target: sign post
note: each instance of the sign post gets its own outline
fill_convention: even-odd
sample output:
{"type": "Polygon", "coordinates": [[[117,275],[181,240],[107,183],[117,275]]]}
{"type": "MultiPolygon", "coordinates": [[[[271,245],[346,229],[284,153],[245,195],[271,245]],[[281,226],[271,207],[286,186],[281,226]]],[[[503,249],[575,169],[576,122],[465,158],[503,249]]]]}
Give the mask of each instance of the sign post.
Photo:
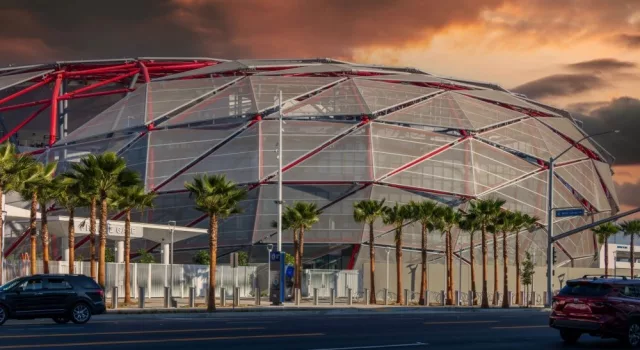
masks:
{"type": "Polygon", "coordinates": [[[283,289],[284,283],[283,281],[284,271],[283,267],[284,257],[281,252],[272,250],[269,257],[270,263],[272,262],[276,263],[269,267],[271,268],[273,266],[277,276],[278,276],[278,280],[277,284],[273,283],[276,279],[273,281],[269,281],[269,291],[270,299],[273,305],[282,305],[284,300],[283,295],[283,289]]]}
{"type": "Polygon", "coordinates": [[[567,217],[580,216],[584,216],[585,214],[585,209],[583,208],[559,208],[561,209],[556,209],[556,217],[567,217]]]}

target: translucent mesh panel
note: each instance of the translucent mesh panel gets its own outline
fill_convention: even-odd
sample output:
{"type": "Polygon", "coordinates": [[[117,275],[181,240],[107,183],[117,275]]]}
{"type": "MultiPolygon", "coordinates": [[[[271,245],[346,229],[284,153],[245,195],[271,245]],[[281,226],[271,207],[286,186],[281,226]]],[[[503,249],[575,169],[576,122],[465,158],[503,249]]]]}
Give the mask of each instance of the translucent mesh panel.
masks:
{"type": "Polygon", "coordinates": [[[556,174],[557,174],[599,211],[611,210],[606,196],[592,162],[589,159],[581,162],[556,168],[555,167],[556,174]]]}
{"type": "MultiPolygon", "coordinates": [[[[547,127],[538,122],[538,130],[545,142],[550,153],[554,157],[556,157],[572,145],[547,127]]],[[[572,161],[586,158],[586,155],[581,151],[574,147],[568,151],[557,160],[555,164],[558,164],[572,161]]]]}
{"type": "Polygon", "coordinates": [[[471,87],[470,85],[439,78],[433,76],[421,74],[394,74],[392,75],[388,75],[374,76],[366,77],[366,79],[373,80],[393,81],[412,82],[424,83],[445,84],[452,85],[467,86],[471,87]]]}
{"type": "MultiPolygon", "coordinates": [[[[587,256],[596,254],[596,242],[592,230],[585,230],[557,241],[566,249],[570,256],[574,258],[587,256]]],[[[586,216],[587,217],[564,218],[566,219],[554,223],[554,236],[568,231],[591,223],[592,222],[590,217],[586,216]]]]}
{"type": "Polygon", "coordinates": [[[554,113],[548,110],[535,105],[529,103],[517,97],[507,93],[499,91],[493,90],[466,90],[461,92],[463,94],[479,98],[498,102],[506,104],[520,107],[528,109],[535,110],[545,113],[555,115],[554,113]]]}
{"type": "MultiPolygon", "coordinates": [[[[553,208],[583,208],[583,206],[580,202],[563,183],[555,178],[554,187],[553,208]]],[[[554,221],[559,221],[565,218],[554,218],[554,221]]]]}
{"type": "Polygon", "coordinates": [[[150,133],[150,139],[146,179],[146,188],[149,190],[153,189],[195,159],[214,147],[228,137],[241,126],[238,124],[198,129],[197,128],[187,129],[171,129],[154,131],[150,133]]]}
{"type": "Polygon", "coordinates": [[[60,143],[66,143],[112,132],[145,125],[146,119],[145,115],[146,107],[146,103],[147,85],[144,85],[129,94],[102,112],[86,123],[70,133],[60,143]]]}
{"type": "Polygon", "coordinates": [[[369,181],[373,179],[372,160],[370,156],[370,123],[353,132],[333,143],[304,161],[283,173],[283,179],[286,181],[369,181]]]}
{"type": "Polygon", "coordinates": [[[21,73],[4,76],[0,76],[0,91],[8,88],[30,80],[44,75],[53,71],[54,70],[48,70],[44,71],[34,72],[21,73]]]}
{"type": "Polygon", "coordinates": [[[222,77],[220,78],[213,78],[180,80],[153,82],[148,85],[147,100],[147,122],[150,122],[190,103],[195,100],[211,93],[236,79],[233,77],[222,77]]]}
{"type": "MultiPolygon", "coordinates": [[[[363,224],[355,222],[352,217],[353,203],[360,200],[368,199],[370,194],[370,188],[359,191],[326,208],[320,216],[320,221],[310,230],[305,233],[305,243],[360,243],[363,228],[363,224]]],[[[359,186],[347,185],[285,185],[283,189],[283,197],[286,205],[290,206],[299,201],[314,203],[321,208],[359,188],[359,186]]],[[[276,243],[276,229],[272,228],[272,222],[277,221],[277,206],[274,202],[277,198],[277,185],[262,185],[255,232],[253,242],[276,243]]],[[[286,229],[283,233],[283,242],[292,243],[292,232],[286,229]]]]}
{"type": "Polygon", "coordinates": [[[288,69],[284,70],[275,71],[260,73],[262,75],[285,75],[306,74],[323,73],[338,72],[351,71],[352,67],[348,65],[332,64],[320,64],[316,65],[312,65],[295,68],[288,69]]]}
{"type": "Polygon", "coordinates": [[[373,113],[386,109],[423,96],[435,93],[438,89],[429,88],[403,84],[379,82],[365,79],[352,79],[357,86],[369,109],[373,113]]]}
{"type": "Polygon", "coordinates": [[[239,81],[199,103],[174,117],[160,124],[161,127],[179,125],[213,120],[227,117],[238,116],[244,116],[256,113],[257,109],[253,93],[249,79],[246,78],[239,81]]]}
{"type": "Polygon", "coordinates": [[[126,162],[127,168],[139,174],[142,181],[146,183],[147,159],[150,133],[147,133],[124,150],[121,155],[126,162]]]}
{"type": "MultiPolygon", "coordinates": [[[[566,118],[537,118],[542,122],[560,133],[574,141],[577,141],[583,138],[586,134],[580,131],[576,125],[570,120],[566,118]]],[[[600,155],[595,146],[587,139],[580,141],[581,145],[591,150],[600,155]]]]}
{"type": "MultiPolygon", "coordinates": [[[[283,125],[283,167],[286,167],[290,163],[339,135],[355,125],[350,123],[319,121],[294,121],[292,120],[283,125]]],[[[278,172],[278,161],[277,157],[278,141],[278,129],[279,121],[265,120],[260,123],[262,142],[261,148],[262,152],[261,158],[262,172],[261,177],[278,172]]]]}
{"type": "Polygon", "coordinates": [[[544,171],[539,173],[487,194],[483,195],[482,198],[499,198],[506,201],[504,208],[511,211],[519,211],[539,218],[541,222],[545,223],[547,216],[547,182],[548,172],[544,171]]]}
{"type": "MultiPolygon", "coordinates": [[[[142,210],[137,209],[132,211],[132,221],[136,222],[164,224],[172,220],[176,221],[176,226],[185,226],[203,215],[203,213],[195,209],[193,198],[189,198],[189,193],[173,193],[169,194],[161,194],[156,197],[153,208],[142,210]]],[[[118,219],[124,221],[124,216],[118,219]]]]}
{"type": "Polygon", "coordinates": [[[384,179],[384,182],[403,185],[418,188],[435,190],[467,195],[475,195],[474,185],[471,148],[470,140],[466,140],[397,174],[384,179]]]}
{"type": "Polygon", "coordinates": [[[456,102],[451,93],[444,93],[420,103],[380,117],[379,120],[398,122],[411,124],[435,126],[440,127],[460,129],[474,129],[474,127],[460,107],[456,102]]]}
{"type": "Polygon", "coordinates": [[[237,70],[242,69],[249,68],[245,65],[235,61],[227,62],[220,63],[210,66],[188,71],[166,76],[156,80],[165,80],[178,79],[188,77],[205,75],[216,74],[237,70]]]}
{"type": "Polygon", "coordinates": [[[440,147],[457,139],[456,137],[410,128],[372,122],[372,137],[374,174],[376,179],[408,163],[435,150],[440,147]]]}
{"type": "Polygon", "coordinates": [[[56,161],[58,162],[56,173],[59,174],[70,170],[73,163],[78,163],[82,158],[87,156],[90,154],[100,154],[106,152],[117,152],[129,142],[135,138],[135,136],[128,135],[122,137],[106,139],[82,144],[76,144],[67,146],[51,148],[36,159],[39,161],[45,163],[56,161]]]}
{"type": "Polygon", "coordinates": [[[276,76],[272,77],[262,76],[253,76],[249,78],[255,97],[257,107],[257,111],[262,111],[278,105],[278,101],[280,90],[282,93],[283,101],[288,101],[297,97],[310,93],[323,87],[335,83],[342,78],[306,77],[282,77],[276,76]]]}
{"type": "Polygon", "coordinates": [[[289,117],[296,116],[324,116],[357,115],[366,115],[371,113],[360,93],[357,86],[352,79],[350,79],[303,101],[291,107],[284,109],[284,115],[289,117]]]}
{"type": "Polygon", "coordinates": [[[474,178],[476,194],[479,194],[504,183],[517,178],[525,174],[540,168],[509,153],[491,146],[475,140],[471,140],[471,148],[473,156],[474,178]]]}
{"type": "MultiPolygon", "coordinates": [[[[247,193],[247,198],[239,203],[242,209],[242,213],[235,215],[223,220],[219,223],[218,234],[218,245],[222,247],[228,246],[249,245],[252,243],[252,237],[254,229],[254,225],[256,218],[256,212],[258,205],[259,189],[253,189],[247,193]]],[[[208,228],[209,220],[205,218],[194,227],[200,228],[208,228]]]]}
{"type": "Polygon", "coordinates": [[[593,161],[594,164],[609,193],[613,199],[616,205],[620,205],[617,195],[610,167],[607,163],[597,161],[593,161]]]}
{"type": "Polygon", "coordinates": [[[162,186],[162,191],[167,191],[184,189],[184,183],[187,181],[192,181],[195,176],[203,174],[224,174],[228,180],[231,180],[237,183],[243,183],[254,182],[258,180],[259,160],[259,150],[258,129],[257,125],[253,125],[235,137],[230,141],[188,169],[166,184],[162,186]]]}
{"type": "Polygon", "coordinates": [[[451,93],[453,97],[461,109],[464,111],[465,115],[471,123],[477,130],[495,124],[517,119],[523,117],[524,114],[490,104],[456,93],[451,93]]]}

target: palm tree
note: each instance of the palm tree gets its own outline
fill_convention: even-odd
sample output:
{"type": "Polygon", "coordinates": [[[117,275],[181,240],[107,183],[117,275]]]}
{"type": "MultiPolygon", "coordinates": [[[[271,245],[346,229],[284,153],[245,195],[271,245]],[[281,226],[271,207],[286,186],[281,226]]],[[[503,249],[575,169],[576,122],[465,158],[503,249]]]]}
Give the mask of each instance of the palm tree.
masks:
{"type": "Polygon", "coordinates": [[[32,160],[22,174],[22,178],[20,186],[18,190],[23,200],[30,201],[30,222],[29,226],[30,238],[30,272],[32,275],[37,273],[37,214],[39,201],[38,194],[38,190],[40,186],[53,176],[58,163],[50,163],[46,165],[32,160]]]}
{"type": "Polygon", "coordinates": [[[287,206],[283,215],[287,218],[287,225],[293,230],[295,235],[297,231],[298,240],[295,253],[296,260],[295,273],[295,288],[301,289],[301,270],[303,258],[304,244],[304,236],[305,230],[309,230],[313,225],[319,221],[320,212],[315,203],[299,202],[295,202],[292,207],[287,206]]]}
{"type": "Polygon", "coordinates": [[[68,241],[69,255],[68,259],[69,267],[69,274],[75,274],[75,223],[74,221],[76,208],[86,204],[86,200],[81,194],[82,190],[80,184],[69,177],[67,173],[66,173],[56,178],[54,185],[55,189],[55,200],[60,206],[68,211],[69,218],[68,225],[68,241]]]}
{"type": "Polygon", "coordinates": [[[624,235],[630,237],[630,271],[631,279],[635,278],[634,277],[634,264],[635,260],[634,251],[634,240],[635,236],[640,234],[640,220],[636,219],[637,220],[626,221],[620,224],[620,230],[624,231],[624,235]]]}
{"type": "MultiPolygon", "coordinates": [[[[504,211],[500,213],[497,219],[495,231],[499,231],[502,235],[503,266],[503,297],[502,308],[509,308],[508,287],[508,264],[507,235],[511,232],[517,230],[520,224],[519,219],[513,212],[504,211]]],[[[497,267],[497,259],[495,264],[497,267]]],[[[497,297],[495,297],[497,304],[497,297]]]]}
{"type": "Polygon", "coordinates": [[[125,223],[124,240],[124,265],[125,263],[124,278],[125,304],[131,303],[130,267],[130,248],[131,226],[131,213],[132,209],[137,209],[142,210],[153,207],[153,202],[156,196],[156,193],[146,193],[143,185],[140,184],[132,186],[118,188],[115,193],[113,205],[120,210],[124,210],[125,223]]]}
{"type": "Polygon", "coordinates": [[[421,227],[421,279],[419,303],[421,305],[428,305],[428,300],[425,299],[426,293],[428,287],[427,274],[427,263],[428,233],[429,230],[433,230],[434,226],[434,217],[436,212],[437,202],[429,201],[416,202],[412,201],[408,203],[411,213],[411,219],[420,223],[421,227]]]}
{"type": "Polygon", "coordinates": [[[501,208],[505,201],[501,199],[489,199],[477,200],[470,202],[470,208],[469,213],[473,215],[481,232],[482,249],[483,269],[482,301],[481,308],[489,308],[487,285],[487,246],[486,238],[487,228],[494,223],[495,220],[501,211],[501,208]]]}
{"type": "Polygon", "coordinates": [[[392,207],[385,206],[383,221],[385,225],[393,225],[394,229],[394,238],[396,246],[396,262],[397,284],[397,304],[401,305],[404,303],[404,299],[402,289],[402,230],[406,221],[411,219],[411,211],[409,206],[397,203],[392,207]]]}
{"type": "MultiPolygon", "coordinates": [[[[32,158],[18,155],[15,146],[9,142],[5,142],[0,147],[0,201],[4,198],[4,194],[13,191],[19,190],[21,183],[26,180],[30,180],[24,178],[25,173],[27,172],[32,162],[32,158]]],[[[3,218],[0,214],[0,237],[4,237],[4,230],[3,218]]],[[[3,267],[0,263],[0,284],[5,283],[2,279],[3,273],[3,267]]],[[[3,240],[0,239],[0,252],[4,252],[4,247],[2,246],[3,240]]],[[[4,204],[2,201],[0,204],[0,209],[4,210],[4,204]]]]}
{"type": "Polygon", "coordinates": [[[521,296],[521,281],[520,258],[519,235],[520,231],[524,230],[531,231],[535,229],[536,225],[540,218],[534,216],[530,216],[517,211],[513,214],[515,214],[516,227],[514,227],[515,241],[515,257],[516,279],[516,304],[519,305],[522,303],[521,296]]]}
{"type": "Polygon", "coordinates": [[[39,182],[38,188],[36,190],[40,208],[41,222],[41,240],[42,250],[43,272],[47,275],[49,272],[49,264],[50,256],[49,247],[50,241],[48,227],[48,209],[51,203],[56,199],[57,191],[57,185],[54,177],[48,176],[50,177],[43,177],[39,182]]]}
{"type": "Polygon", "coordinates": [[[616,234],[619,230],[618,226],[610,222],[608,222],[598,226],[593,229],[594,234],[598,237],[598,242],[604,245],[604,252],[605,256],[604,260],[605,264],[605,277],[608,277],[608,240],[612,235],[616,234]]]}
{"type": "Polygon", "coordinates": [[[477,306],[477,292],[475,278],[475,262],[474,253],[475,249],[474,244],[474,234],[478,229],[478,225],[474,215],[472,214],[465,214],[461,219],[458,225],[461,230],[467,232],[469,235],[470,240],[469,244],[470,256],[470,264],[471,286],[471,291],[473,298],[472,304],[477,306]]]}
{"type": "Polygon", "coordinates": [[[383,215],[385,198],[379,201],[373,200],[367,200],[356,202],[354,204],[354,209],[353,216],[355,221],[359,223],[365,222],[369,227],[370,272],[370,303],[374,305],[376,304],[375,273],[375,249],[374,245],[375,241],[374,230],[374,222],[383,215]]]}
{"type": "Polygon", "coordinates": [[[80,161],[82,165],[74,169],[82,171],[89,174],[90,178],[88,182],[92,186],[97,190],[98,198],[100,205],[99,246],[98,282],[104,289],[106,269],[105,259],[107,235],[107,228],[108,200],[113,191],[120,187],[134,185],[140,182],[138,173],[128,170],[124,158],[118,156],[113,152],[107,152],[100,155],[90,155],[80,161]]]}
{"type": "Polygon", "coordinates": [[[242,213],[239,203],[246,197],[246,190],[239,188],[233,181],[228,181],[224,175],[205,175],[194,177],[193,183],[185,182],[185,188],[190,192],[190,196],[194,198],[197,210],[206,213],[209,219],[209,252],[210,256],[209,289],[207,307],[210,312],[215,310],[215,277],[217,254],[218,224],[220,220],[224,219],[232,215],[242,213]]]}
{"type": "Polygon", "coordinates": [[[445,237],[445,256],[447,260],[446,279],[447,283],[446,290],[446,305],[454,305],[454,297],[453,292],[454,288],[453,267],[453,257],[452,230],[457,226],[461,219],[461,215],[459,211],[455,210],[451,207],[447,206],[439,206],[437,209],[437,221],[436,226],[445,237]]]}
{"type": "Polygon", "coordinates": [[[493,280],[494,284],[492,303],[494,306],[498,304],[498,292],[499,288],[498,269],[499,262],[498,257],[498,244],[497,242],[498,234],[510,229],[507,217],[508,213],[506,212],[500,212],[495,218],[491,225],[488,226],[488,230],[492,235],[493,244],[494,272],[493,280]]]}

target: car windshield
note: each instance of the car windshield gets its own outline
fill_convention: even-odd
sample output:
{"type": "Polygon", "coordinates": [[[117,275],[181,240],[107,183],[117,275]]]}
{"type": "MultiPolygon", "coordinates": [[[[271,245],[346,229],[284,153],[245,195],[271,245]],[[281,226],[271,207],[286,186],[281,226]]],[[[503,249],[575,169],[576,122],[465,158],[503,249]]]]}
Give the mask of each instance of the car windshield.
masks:
{"type": "Polygon", "coordinates": [[[0,291],[6,291],[12,288],[18,284],[22,281],[22,278],[18,278],[14,279],[1,286],[0,287],[0,291]]]}
{"type": "Polygon", "coordinates": [[[559,295],[564,296],[603,296],[607,294],[611,291],[612,287],[609,285],[598,283],[572,282],[568,282],[566,286],[559,291],[559,295]]]}

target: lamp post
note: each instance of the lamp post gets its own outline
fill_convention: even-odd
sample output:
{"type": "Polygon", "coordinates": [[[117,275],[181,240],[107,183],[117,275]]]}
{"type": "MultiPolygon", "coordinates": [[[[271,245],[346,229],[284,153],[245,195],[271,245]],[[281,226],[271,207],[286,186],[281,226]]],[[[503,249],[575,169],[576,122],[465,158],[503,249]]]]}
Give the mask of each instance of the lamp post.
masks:
{"type": "MultiPolygon", "coordinates": [[[[552,305],[553,291],[552,287],[553,261],[553,240],[552,242],[553,234],[553,192],[554,170],[554,162],[575,146],[573,144],[555,157],[550,157],[548,164],[548,187],[547,226],[548,237],[547,248],[547,300],[545,300],[545,304],[548,308],[552,305]]],[[[619,130],[611,130],[604,132],[585,136],[574,143],[578,145],[581,141],[595,137],[611,133],[619,133],[619,130]]]]}
{"type": "Polygon", "coordinates": [[[174,273],[173,269],[174,259],[174,234],[176,223],[176,221],[169,221],[168,224],[170,231],[171,238],[170,245],[170,280],[169,284],[170,290],[171,295],[169,296],[173,297],[173,293],[174,273]]]}
{"type": "Polygon", "coordinates": [[[0,267],[2,267],[0,277],[0,285],[4,284],[5,281],[4,276],[6,275],[4,265],[5,258],[4,260],[5,240],[5,225],[7,216],[7,212],[4,208],[4,197],[3,195],[2,202],[2,230],[1,245],[2,249],[0,249],[0,267]]]}
{"type": "Polygon", "coordinates": [[[282,109],[282,92],[280,89],[278,101],[279,105],[278,112],[279,110],[278,142],[278,188],[278,198],[277,203],[278,209],[277,242],[277,248],[280,255],[280,267],[279,290],[279,298],[280,304],[284,303],[286,290],[285,281],[285,273],[284,269],[285,265],[285,256],[282,250],[282,223],[283,201],[283,192],[282,188],[283,174],[283,117],[284,113],[282,109]]]}
{"type": "MultiPolygon", "coordinates": [[[[388,247],[385,248],[386,254],[386,289],[388,292],[389,288],[389,260],[390,248],[388,247]]],[[[375,291],[371,291],[374,292],[375,294],[375,291]]]]}
{"type": "Polygon", "coordinates": [[[267,291],[268,295],[271,295],[271,274],[270,270],[271,266],[271,253],[273,249],[273,244],[269,244],[267,245],[268,255],[268,276],[267,291]]]}

